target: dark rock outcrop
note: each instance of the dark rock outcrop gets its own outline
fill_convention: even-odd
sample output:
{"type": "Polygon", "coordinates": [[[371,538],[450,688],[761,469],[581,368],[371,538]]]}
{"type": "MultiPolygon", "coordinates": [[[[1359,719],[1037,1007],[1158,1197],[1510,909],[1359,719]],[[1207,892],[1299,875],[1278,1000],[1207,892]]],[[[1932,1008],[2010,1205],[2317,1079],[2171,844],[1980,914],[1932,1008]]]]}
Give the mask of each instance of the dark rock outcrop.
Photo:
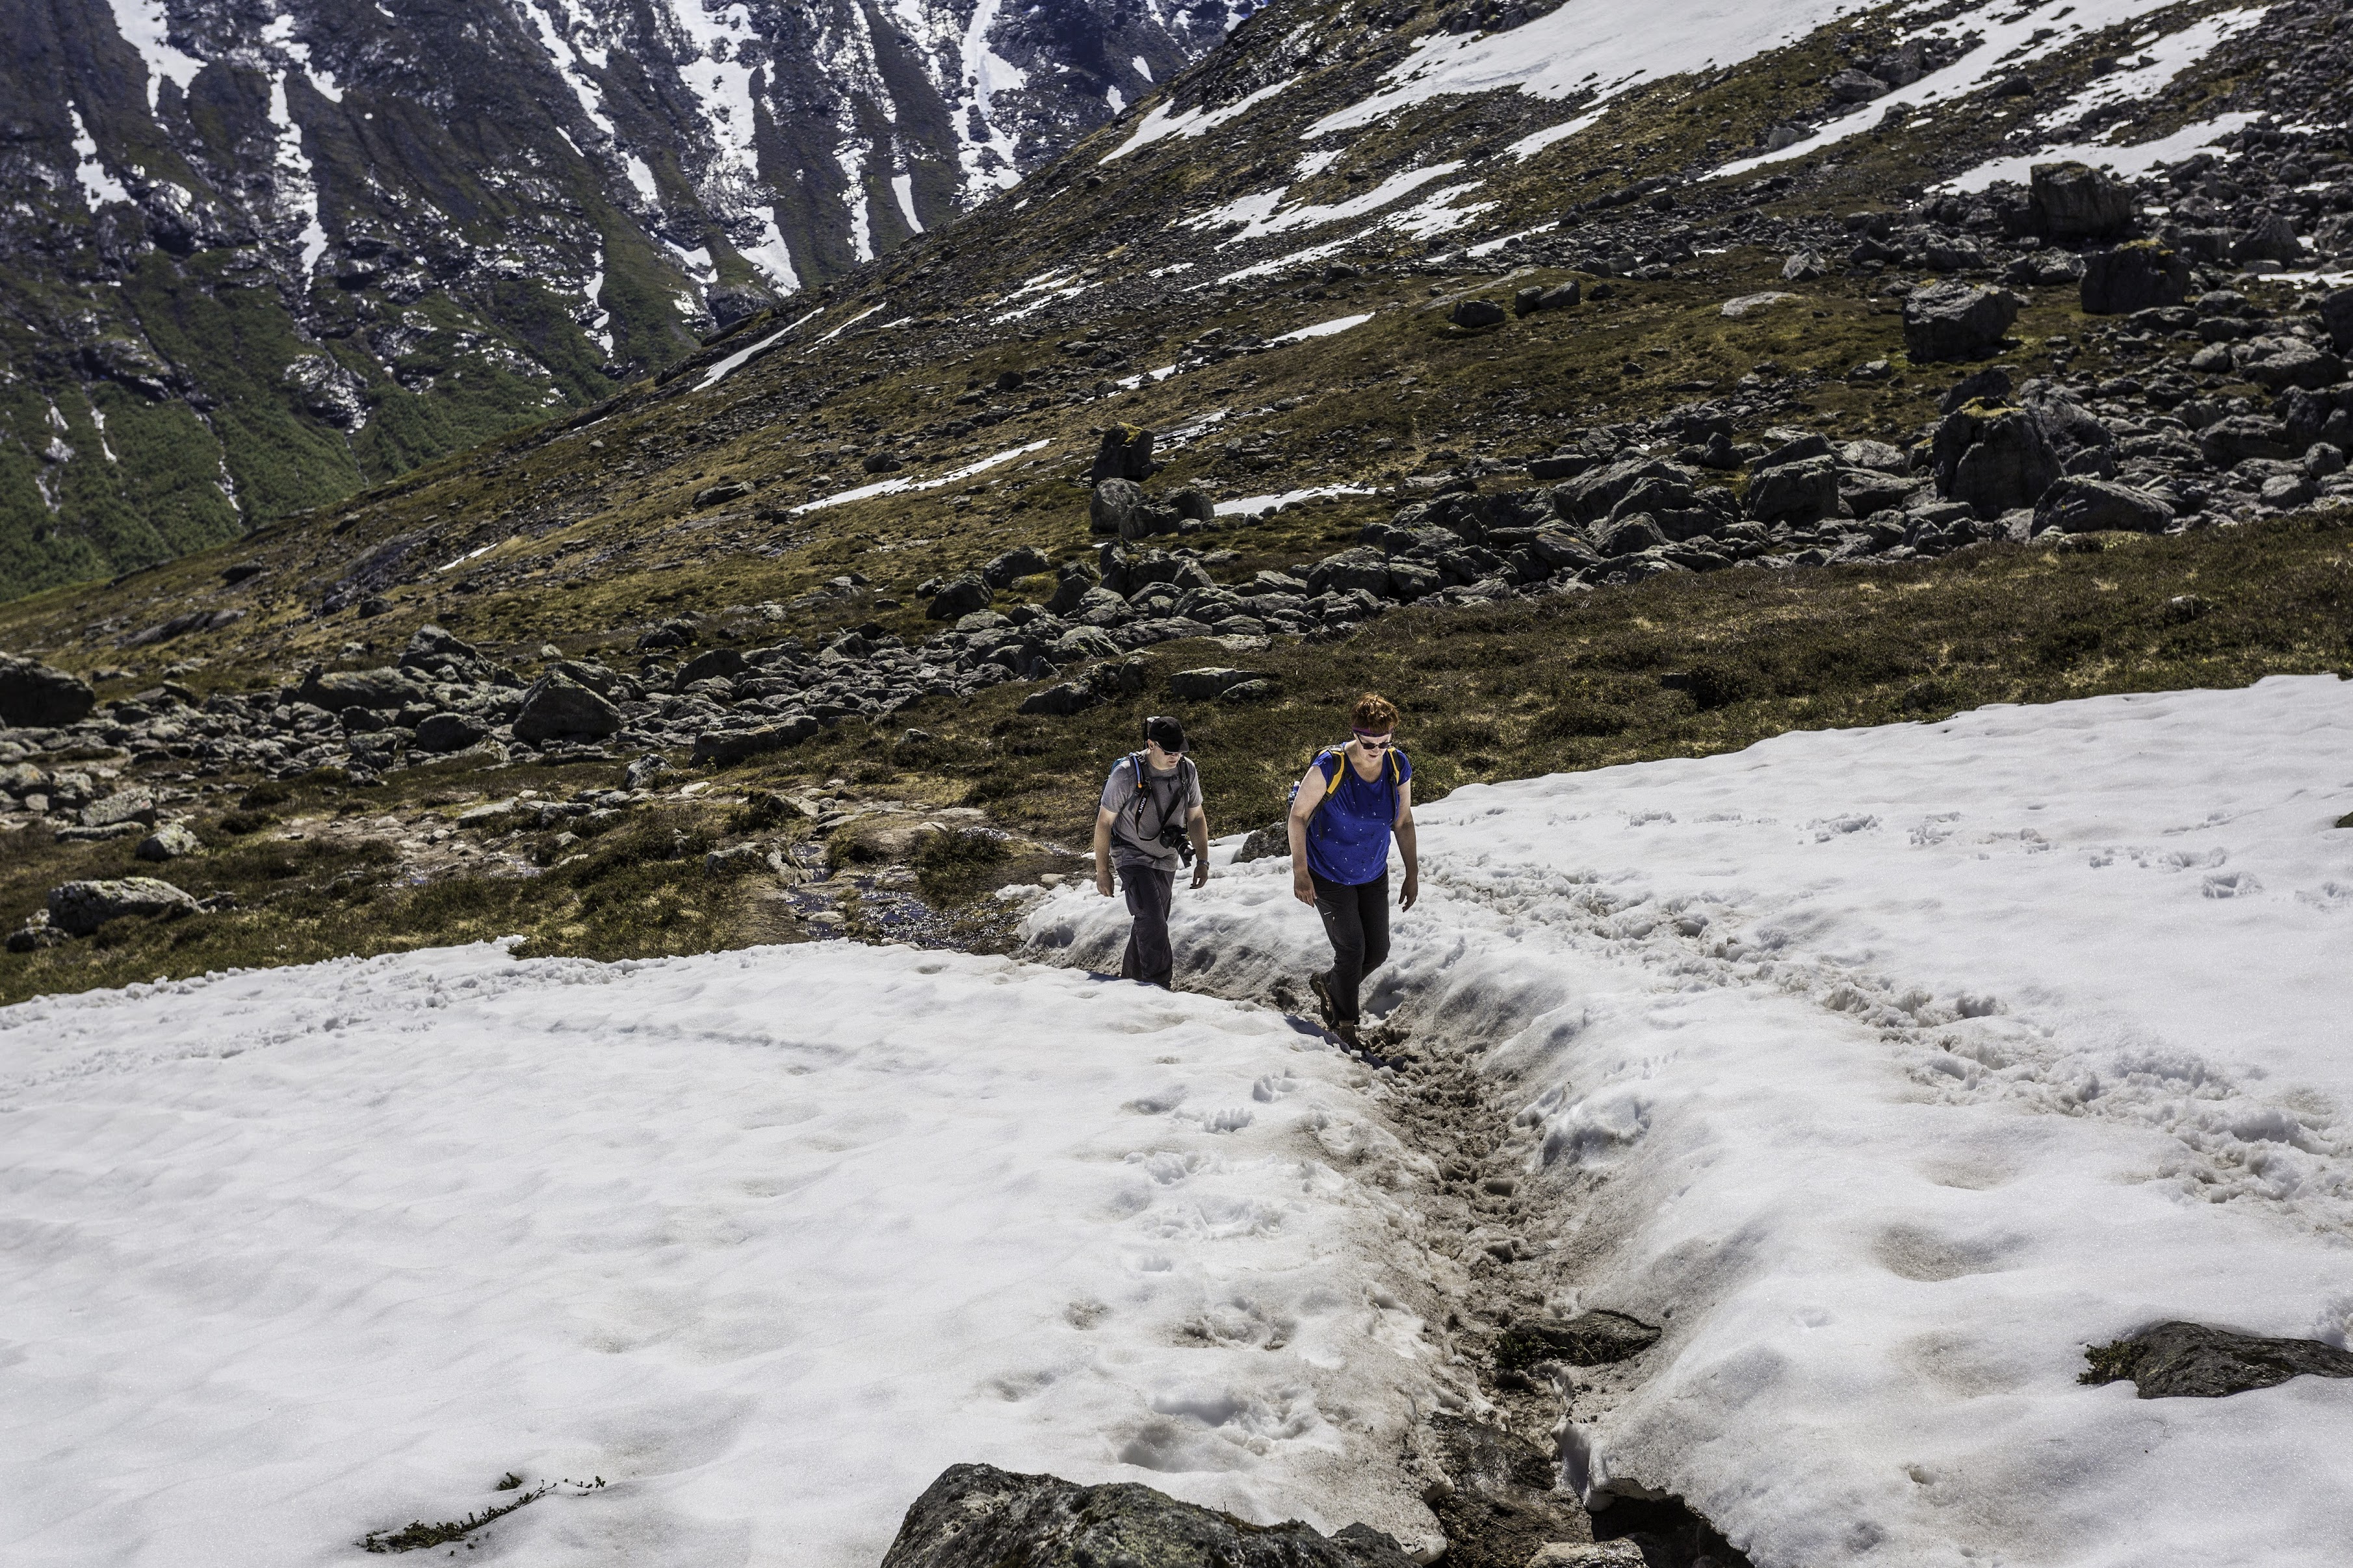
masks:
{"type": "Polygon", "coordinates": [[[1973,402],[1946,417],[1937,426],[1934,441],[1935,476],[1939,494],[1969,506],[1980,519],[1990,521],[2009,510],[2032,506],[2061,475],[2061,459],[2039,421],[2027,410],[1973,402]]]}
{"type": "Polygon", "coordinates": [[[2018,300],[2006,291],[1949,281],[1915,291],[1905,300],[1903,320],[1907,352],[1915,363],[1968,359],[1997,351],[2018,313],[2018,300]]]}
{"type": "Polygon", "coordinates": [[[612,703],[594,690],[558,674],[549,673],[527,689],[512,728],[517,739],[535,743],[568,736],[600,737],[616,733],[622,726],[622,715],[612,703]]]}
{"type": "Polygon", "coordinates": [[[2031,173],[2030,221],[2038,233],[2057,239],[2112,238],[2128,233],[2136,217],[2130,191],[2111,175],[2078,162],[2033,165],[2031,173]]]}
{"type": "Polygon", "coordinates": [[[2034,530],[2039,533],[2053,529],[2071,533],[2107,531],[2126,531],[2154,533],[2168,531],[2176,520],[2172,508],[2158,497],[2122,483],[2090,477],[2068,476],[2057,479],[2035,503],[2034,530]]]}
{"type": "Polygon", "coordinates": [[[110,921],[126,917],[181,916],[199,911],[198,900],[174,885],[151,877],[72,881],[51,889],[46,898],[49,924],[71,936],[87,936],[110,921]]]}
{"type": "Polygon", "coordinates": [[[0,654],[0,727],[48,728],[73,724],[89,715],[95,704],[95,691],[81,679],[32,658],[0,654]]]}
{"type": "Polygon", "coordinates": [[[2122,1340],[2086,1352],[2092,1367],[2079,1380],[2094,1384],[2129,1379],[2135,1383],[2140,1398],[2218,1397],[2275,1385],[2301,1374],[2353,1378],[2353,1352],[2315,1341],[2253,1336],[2179,1320],[2159,1324],[2122,1340]]]}
{"type": "Polygon", "coordinates": [[[2181,304],[2187,299],[2191,280],[2189,261],[2178,252],[2152,241],[2138,241],[2089,256],[2081,284],[2081,307],[2089,314],[2127,314],[2146,309],[2181,304]]]}
{"type": "Polygon", "coordinates": [[[960,1464],[944,1470],[913,1504],[882,1561],[881,1568],[1081,1568],[1128,1563],[1144,1568],[1409,1568],[1411,1562],[1390,1536],[1360,1524],[1350,1525],[1330,1538],[1296,1521],[1271,1527],[1253,1525],[1131,1482],[1086,1488],[1050,1476],[1014,1474],[983,1464],[960,1464]]]}

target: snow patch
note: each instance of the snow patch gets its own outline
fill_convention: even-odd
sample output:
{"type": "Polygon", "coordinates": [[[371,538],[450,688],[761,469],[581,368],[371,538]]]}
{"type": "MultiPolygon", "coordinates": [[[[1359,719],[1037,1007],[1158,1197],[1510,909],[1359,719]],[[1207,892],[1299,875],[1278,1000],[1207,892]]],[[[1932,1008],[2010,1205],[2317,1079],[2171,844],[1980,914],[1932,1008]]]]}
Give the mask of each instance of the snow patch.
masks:
{"type": "Polygon", "coordinates": [[[929,480],[914,480],[901,479],[881,480],[807,502],[790,510],[796,515],[882,495],[934,489],[976,476],[1012,459],[1043,448],[1051,443],[1046,438],[1018,447],[1001,451],[929,480]]]}
{"type": "MultiPolygon", "coordinates": [[[[1422,900],[1400,917],[1367,1000],[1437,1049],[1475,1047],[1493,1092],[1522,1096],[1511,1141],[1523,1201],[1578,1249],[1580,1297],[1667,1326],[1643,1381],[1609,1405],[1580,1403],[1566,1435],[1569,1480],[1597,1497],[1650,1488],[1683,1496],[1761,1564],[2034,1563],[2065,1568],[2211,1561],[2327,1568],[2353,1537],[2353,1384],[2312,1377],[2224,1400],[2137,1400],[2131,1386],[2080,1387],[2084,1348],[2172,1317],[2344,1342],[2353,1225],[2353,1058],[2344,1050],[2345,948],[2353,930],[2353,834],[2330,826],[2353,807],[2353,681],[2273,677],[2248,689],[2116,696],[1863,730],[1788,733],[1741,752],[1461,789],[1418,812],[1422,900]]],[[[1178,904],[1175,937],[1201,988],[1242,995],[1315,968],[1329,948],[1280,859],[1229,868],[1178,904]]],[[[1096,900],[1059,891],[1027,917],[1033,937],[1092,963],[1125,931],[1096,900]]]]}
{"type": "Polygon", "coordinates": [[[169,19],[164,0],[108,0],[119,34],[137,51],[147,68],[147,99],[152,114],[158,110],[161,82],[169,79],[185,93],[195,74],[203,68],[205,62],[182,51],[169,41],[169,19]]]}
{"type": "Polygon", "coordinates": [[[813,310],[774,333],[714,363],[706,372],[695,390],[707,391],[758,355],[771,348],[820,313],[820,310],[813,310]]]}
{"type": "Polygon", "coordinates": [[[170,983],[0,1008],[0,1217],[11,1353],[0,1359],[0,1399],[21,1431],[71,1438],[13,1445],[17,1529],[59,1563],[253,1562],[219,1534],[224,1500],[265,1497],[287,1561],[350,1557],[359,1532],[475,1509],[501,1472],[606,1479],[594,1498],[548,1497],[492,1527],[490,1552],[540,1565],[734,1560],[872,1568],[907,1506],[946,1465],[976,1458],[1091,1483],[1137,1479],[1264,1524],[1296,1516],[1332,1531],[1359,1517],[1434,1553],[1437,1535],[1391,1464],[1419,1410],[1466,1395],[1366,1241],[1407,1219],[1387,1190],[1402,1161],[1351,1063],[1268,1011],[996,959],[832,942],[638,963],[519,962],[491,944],[170,983]],[[122,1485],[139,1474],[206,1484],[122,1485]]]}
{"type": "Polygon", "coordinates": [[[85,195],[86,204],[94,214],[101,205],[115,202],[128,202],[131,198],[128,191],[105,165],[94,139],[87,129],[77,106],[68,105],[73,131],[73,145],[77,160],[75,173],[85,195]]]}
{"type": "Polygon", "coordinates": [[[923,233],[923,226],[917,214],[913,198],[912,174],[903,173],[893,175],[891,182],[901,213],[911,230],[915,233],[923,233]]]}
{"type": "Polygon", "coordinates": [[[1293,84],[1287,80],[1264,87],[1225,107],[1214,110],[1195,109],[1171,113],[1166,101],[1155,106],[1127,141],[1100,160],[1103,164],[1170,136],[1194,138],[1242,115],[1260,103],[1282,94],[1293,84]]]}
{"type": "Polygon", "coordinates": [[[2137,177],[2166,164],[2180,162],[2201,151],[2219,151],[2219,143],[2259,117],[2253,112],[2232,111],[2203,122],[2187,126],[2163,138],[2136,144],[2075,143],[2052,146],[2038,152],[1991,160],[1953,177],[1938,187],[1965,193],[1983,190],[1999,180],[2027,184],[2033,164],[2073,160],[2107,170],[2122,178],[2137,177]]]}

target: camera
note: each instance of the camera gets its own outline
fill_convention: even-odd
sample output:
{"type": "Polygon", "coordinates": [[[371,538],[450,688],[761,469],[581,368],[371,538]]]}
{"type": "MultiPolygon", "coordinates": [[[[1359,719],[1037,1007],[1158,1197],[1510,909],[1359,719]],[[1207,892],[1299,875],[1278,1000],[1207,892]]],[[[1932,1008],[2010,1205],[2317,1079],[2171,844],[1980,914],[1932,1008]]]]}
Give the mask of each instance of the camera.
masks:
{"type": "Polygon", "coordinates": [[[1176,850],[1183,867],[1189,868],[1195,858],[1187,830],[1183,823],[1169,823],[1161,829],[1157,841],[1163,847],[1176,850]]]}

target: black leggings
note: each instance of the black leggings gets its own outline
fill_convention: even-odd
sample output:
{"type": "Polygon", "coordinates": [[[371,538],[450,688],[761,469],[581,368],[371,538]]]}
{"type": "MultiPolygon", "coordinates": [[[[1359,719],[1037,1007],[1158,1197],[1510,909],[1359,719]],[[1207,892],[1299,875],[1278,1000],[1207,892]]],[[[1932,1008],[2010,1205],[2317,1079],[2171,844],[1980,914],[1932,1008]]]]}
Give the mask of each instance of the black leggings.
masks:
{"type": "Polygon", "coordinates": [[[1334,949],[1335,960],[1329,974],[1329,987],[1339,1021],[1354,1023],[1360,1016],[1360,987],[1363,977],[1386,961],[1389,948],[1387,869],[1373,880],[1356,885],[1335,883],[1310,871],[1316,895],[1316,906],[1334,949]]]}

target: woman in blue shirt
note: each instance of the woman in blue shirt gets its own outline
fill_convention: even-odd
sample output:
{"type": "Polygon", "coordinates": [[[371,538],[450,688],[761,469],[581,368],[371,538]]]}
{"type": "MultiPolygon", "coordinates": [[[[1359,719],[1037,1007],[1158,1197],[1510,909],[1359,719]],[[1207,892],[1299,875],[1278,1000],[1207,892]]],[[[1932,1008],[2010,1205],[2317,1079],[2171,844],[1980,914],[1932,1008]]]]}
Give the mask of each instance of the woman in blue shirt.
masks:
{"type": "Polygon", "coordinates": [[[1404,871],[1399,907],[1409,910],[1418,898],[1418,849],[1411,811],[1411,764],[1393,742],[1398,709],[1384,698],[1366,693],[1352,710],[1352,742],[1320,753],[1295,790],[1288,822],[1295,897],[1318,910],[1335,955],[1331,970],[1310,978],[1328,1027],[1350,1047],[1356,1046],[1362,976],[1382,964],[1388,953],[1388,858],[1393,837],[1401,853],[1404,871]]]}

